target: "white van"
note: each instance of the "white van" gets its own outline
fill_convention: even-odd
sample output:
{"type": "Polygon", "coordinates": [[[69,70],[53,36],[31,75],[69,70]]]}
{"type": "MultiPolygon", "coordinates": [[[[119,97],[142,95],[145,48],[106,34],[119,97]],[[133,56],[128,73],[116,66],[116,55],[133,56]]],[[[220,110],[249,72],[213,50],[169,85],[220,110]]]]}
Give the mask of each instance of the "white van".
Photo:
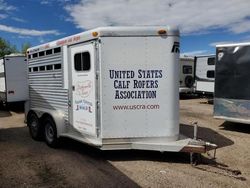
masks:
{"type": "Polygon", "coordinates": [[[26,101],[28,98],[28,84],[27,67],[27,63],[25,55],[21,54],[13,54],[9,55],[6,55],[0,59],[0,102],[6,104],[6,103],[17,102],[26,101]]]}
{"type": "Polygon", "coordinates": [[[37,139],[44,135],[48,146],[56,146],[59,137],[69,137],[104,150],[133,149],[168,151],[204,152],[209,148],[207,143],[182,137],[179,131],[179,64],[179,33],[177,29],[166,27],[105,27],[91,30],[28,49],[29,85],[30,100],[26,103],[26,112],[27,122],[32,138],[37,139]]]}

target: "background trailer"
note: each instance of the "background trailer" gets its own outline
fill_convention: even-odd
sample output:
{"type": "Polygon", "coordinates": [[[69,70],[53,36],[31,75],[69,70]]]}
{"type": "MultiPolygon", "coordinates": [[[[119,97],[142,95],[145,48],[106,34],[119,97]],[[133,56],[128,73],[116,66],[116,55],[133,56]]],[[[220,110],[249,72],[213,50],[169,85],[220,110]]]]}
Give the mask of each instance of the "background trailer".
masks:
{"type": "Polygon", "coordinates": [[[5,103],[13,102],[26,101],[28,98],[28,84],[27,67],[27,63],[26,58],[24,55],[20,54],[10,54],[12,55],[7,55],[1,58],[0,61],[0,102],[5,103]]]}
{"type": "Polygon", "coordinates": [[[214,103],[214,117],[230,121],[250,124],[250,43],[238,43],[238,44],[216,45],[216,56],[217,60],[216,65],[215,94],[214,103]]]}
{"type": "Polygon", "coordinates": [[[215,71],[215,55],[204,55],[202,56],[196,56],[195,59],[195,92],[197,93],[208,94],[212,94],[214,93],[214,89],[215,71]]]}
{"type": "Polygon", "coordinates": [[[179,92],[182,93],[192,93],[194,90],[194,58],[192,57],[182,56],[184,57],[180,57],[180,85],[179,92]]]}
{"type": "Polygon", "coordinates": [[[163,151],[174,151],[205,152],[209,144],[202,142],[182,137],[179,132],[179,31],[168,27],[105,27],[88,31],[28,49],[29,81],[29,86],[30,99],[26,106],[27,120],[31,135],[36,140],[43,134],[48,145],[53,146],[57,144],[57,138],[62,136],[69,137],[105,150],[128,149],[139,149],[163,151]]]}

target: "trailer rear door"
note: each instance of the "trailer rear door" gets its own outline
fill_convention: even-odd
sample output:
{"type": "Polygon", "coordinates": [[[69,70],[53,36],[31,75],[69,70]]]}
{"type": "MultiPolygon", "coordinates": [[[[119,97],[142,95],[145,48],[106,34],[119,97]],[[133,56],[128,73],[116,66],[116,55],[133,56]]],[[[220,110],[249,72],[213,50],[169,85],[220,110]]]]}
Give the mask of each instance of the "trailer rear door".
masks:
{"type": "Polygon", "coordinates": [[[5,60],[5,69],[6,89],[6,93],[7,101],[5,102],[13,102],[24,101],[28,99],[28,84],[27,67],[27,63],[25,57],[23,56],[18,57],[14,56],[15,57],[6,57],[5,60]]]}
{"type": "Polygon", "coordinates": [[[72,117],[71,122],[74,128],[83,133],[91,135],[96,135],[96,113],[95,98],[96,94],[95,85],[95,58],[94,52],[95,54],[95,49],[94,44],[90,43],[91,44],[82,44],[75,46],[70,47],[71,72],[72,74],[71,86],[72,90],[71,104],[72,110],[72,117]]]}

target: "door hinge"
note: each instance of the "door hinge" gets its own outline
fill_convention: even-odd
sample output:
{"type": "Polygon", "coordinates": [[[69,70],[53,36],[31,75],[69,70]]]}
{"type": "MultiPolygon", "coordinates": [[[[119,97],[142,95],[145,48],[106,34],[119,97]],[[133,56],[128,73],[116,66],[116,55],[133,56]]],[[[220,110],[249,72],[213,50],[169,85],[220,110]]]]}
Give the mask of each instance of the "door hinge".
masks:
{"type": "Polygon", "coordinates": [[[97,70],[96,72],[96,80],[98,80],[99,76],[99,72],[97,70]]]}
{"type": "Polygon", "coordinates": [[[100,134],[100,130],[99,127],[96,127],[96,134],[98,138],[100,134]]]}
{"type": "Polygon", "coordinates": [[[94,42],[94,45],[95,49],[98,49],[98,42],[94,42]]]}

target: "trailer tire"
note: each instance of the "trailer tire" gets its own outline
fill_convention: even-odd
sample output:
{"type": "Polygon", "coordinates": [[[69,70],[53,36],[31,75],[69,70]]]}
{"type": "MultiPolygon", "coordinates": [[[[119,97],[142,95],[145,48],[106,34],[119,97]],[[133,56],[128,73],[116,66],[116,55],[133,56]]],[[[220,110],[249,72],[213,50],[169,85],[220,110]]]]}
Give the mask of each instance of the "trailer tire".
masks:
{"type": "Polygon", "coordinates": [[[56,148],[58,145],[57,131],[56,126],[52,118],[50,117],[46,117],[44,120],[44,130],[45,140],[48,146],[53,147],[51,148],[56,148]]]}
{"type": "Polygon", "coordinates": [[[193,86],[194,82],[194,80],[192,76],[186,76],[185,81],[185,85],[190,88],[193,86]]]}
{"type": "Polygon", "coordinates": [[[31,136],[34,140],[41,140],[43,135],[41,134],[43,133],[41,123],[40,125],[40,121],[36,114],[33,112],[32,112],[28,114],[27,120],[27,124],[29,128],[29,132],[31,136]]]}

